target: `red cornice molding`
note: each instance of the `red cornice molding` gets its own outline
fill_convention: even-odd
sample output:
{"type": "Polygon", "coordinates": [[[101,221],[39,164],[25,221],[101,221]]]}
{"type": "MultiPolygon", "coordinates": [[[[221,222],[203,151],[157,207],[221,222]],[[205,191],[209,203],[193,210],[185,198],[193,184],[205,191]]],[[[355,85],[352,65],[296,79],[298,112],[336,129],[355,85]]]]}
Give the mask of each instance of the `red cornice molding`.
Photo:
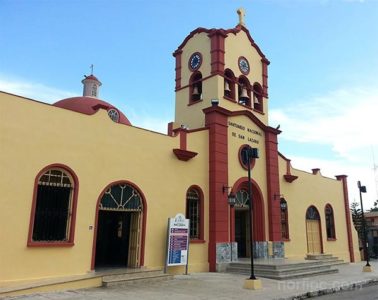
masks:
{"type": "Polygon", "coordinates": [[[291,183],[297,179],[298,179],[298,176],[293,175],[289,174],[288,174],[284,175],[284,177],[285,181],[291,183]]]}
{"type": "Polygon", "coordinates": [[[177,149],[173,149],[173,152],[179,160],[186,161],[187,161],[195,157],[198,153],[196,152],[180,149],[176,148],[177,149]]]}
{"type": "Polygon", "coordinates": [[[258,46],[254,41],[248,29],[242,25],[238,25],[234,28],[225,30],[226,29],[208,29],[200,27],[192,31],[184,40],[178,47],[177,49],[173,54],[174,57],[181,52],[184,47],[191,38],[196,34],[203,33],[207,33],[210,37],[216,34],[225,37],[226,39],[228,34],[233,34],[235,35],[241,31],[245,32],[251,44],[256,50],[262,58],[264,63],[268,65],[270,64],[269,60],[267,59],[261,50],[258,46]]]}

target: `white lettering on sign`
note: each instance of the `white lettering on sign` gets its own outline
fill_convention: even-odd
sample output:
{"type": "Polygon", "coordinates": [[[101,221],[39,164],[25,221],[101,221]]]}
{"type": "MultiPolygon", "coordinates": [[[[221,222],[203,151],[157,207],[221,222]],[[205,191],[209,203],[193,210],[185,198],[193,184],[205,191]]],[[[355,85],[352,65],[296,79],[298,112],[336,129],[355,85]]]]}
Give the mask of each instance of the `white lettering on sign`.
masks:
{"type": "Polygon", "coordinates": [[[234,122],[229,121],[228,124],[228,125],[237,129],[241,131],[243,131],[243,133],[239,133],[234,131],[231,132],[231,136],[242,140],[246,140],[251,143],[259,144],[259,140],[256,138],[262,137],[262,132],[251,128],[248,128],[240,124],[238,124],[234,122]],[[257,136],[257,137],[246,136],[245,133],[250,134],[257,136]]]}

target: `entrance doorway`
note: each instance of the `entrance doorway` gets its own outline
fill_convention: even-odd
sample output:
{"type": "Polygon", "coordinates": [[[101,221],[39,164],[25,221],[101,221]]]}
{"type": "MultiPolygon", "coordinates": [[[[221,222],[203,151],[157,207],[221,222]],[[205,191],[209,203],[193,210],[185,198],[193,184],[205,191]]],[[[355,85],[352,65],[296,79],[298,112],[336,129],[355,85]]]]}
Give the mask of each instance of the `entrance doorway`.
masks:
{"type": "Polygon", "coordinates": [[[307,243],[308,253],[313,254],[318,254],[322,253],[321,227],[320,226],[320,216],[318,211],[314,206],[310,206],[307,211],[306,214],[306,223],[307,243]]]}
{"type": "Polygon", "coordinates": [[[96,232],[94,263],[91,264],[96,268],[111,267],[140,267],[141,263],[140,259],[141,255],[143,210],[143,202],[139,192],[133,187],[126,183],[113,185],[105,191],[99,204],[98,211],[96,232]]]}
{"type": "Polygon", "coordinates": [[[235,241],[237,242],[238,248],[237,247],[238,253],[238,257],[241,258],[250,257],[250,249],[249,245],[250,245],[249,239],[250,241],[249,226],[249,213],[248,209],[236,209],[235,212],[235,241]]]}
{"type": "Polygon", "coordinates": [[[96,246],[96,267],[127,267],[128,263],[128,257],[130,225],[131,214],[127,212],[107,211],[101,210],[103,211],[99,211],[98,222],[98,226],[96,246]]]}

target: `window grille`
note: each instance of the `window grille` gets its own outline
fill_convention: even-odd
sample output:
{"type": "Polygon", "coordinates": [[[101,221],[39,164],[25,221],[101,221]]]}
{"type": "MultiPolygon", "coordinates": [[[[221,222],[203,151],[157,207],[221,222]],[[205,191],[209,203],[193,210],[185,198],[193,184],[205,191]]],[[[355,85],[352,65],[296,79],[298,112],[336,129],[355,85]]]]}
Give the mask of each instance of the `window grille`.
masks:
{"type": "Polygon", "coordinates": [[[131,186],[127,184],[117,184],[112,186],[106,190],[99,205],[100,210],[124,211],[135,212],[142,211],[142,204],[141,197],[139,193],[136,189],[131,186]]]}
{"type": "Polygon", "coordinates": [[[199,239],[200,237],[200,198],[198,192],[194,189],[190,189],[187,193],[187,217],[190,221],[190,238],[193,239],[199,239]]]}
{"type": "Polygon", "coordinates": [[[309,207],[306,213],[306,219],[311,220],[320,220],[320,216],[318,211],[314,206],[310,206],[312,207],[309,207]]]}
{"type": "Polygon", "coordinates": [[[289,235],[288,218],[288,212],[287,203],[285,200],[281,200],[280,202],[281,212],[281,237],[284,239],[289,239],[289,235]]]}
{"type": "Polygon", "coordinates": [[[32,239],[34,241],[66,241],[69,239],[70,221],[72,206],[72,196],[73,184],[69,176],[61,170],[57,169],[51,169],[42,175],[38,181],[36,205],[34,219],[32,239]]]}
{"type": "Polygon", "coordinates": [[[235,207],[240,208],[249,208],[249,194],[247,190],[243,189],[240,189],[236,194],[236,200],[235,207]]]}
{"type": "Polygon", "coordinates": [[[333,210],[331,206],[329,205],[327,205],[325,209],[326,228],[327,236],[328,239],[334,239],[336,238],[335,234],[335,230],[334,217],[333,210]]]}

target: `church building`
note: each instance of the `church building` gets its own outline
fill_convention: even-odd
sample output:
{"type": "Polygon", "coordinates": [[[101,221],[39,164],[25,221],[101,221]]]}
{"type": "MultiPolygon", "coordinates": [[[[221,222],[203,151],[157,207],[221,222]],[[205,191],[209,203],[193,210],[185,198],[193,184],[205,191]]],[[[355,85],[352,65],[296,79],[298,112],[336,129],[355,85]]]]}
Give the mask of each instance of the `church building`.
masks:
{"type": "MultiPolygon", "coordinates": [[[[167,220],[181,212],[190,220],[190,241],[189,272],[219,271],[232,259],[250,258],[250,223],[253,230],[254,257],[264,259],[281,258],[303,260],[307,254],[332,254],[347,262],[359,261],[358,239],[352,224],[349,208],[347,176],[324,177],[316,167],[309,172],[294,169],[289,158],[279,151],[280,130],[269,126],[269,94],[269,61],[252,37],[244,22],[242,11],[236,27],[229,29],[215,29],[197,28],[188,35],[173,53],[175,61],[175,120],[168,124],[166,134],[132,126],[125,112],[100,98],[101,81],[91,73],[83,79],[83,95],[48,104],[0,91],[0,169],[1,173],[0,222],[0,288],[27,282],[87,274],[108,268],[164,268],[167,243],[167,220]],[[249,158],[250,149],[258,149],[258,157],[249,158]],[[231,206],[228,199],[234,195],[237,200],[231,206]],[[254,213],[249,218],[250,198],[254,213]],[[249,182],[248,169],[252,174],[249,182]]],[[[182,274],[185,267],[171,267],[168,272],[182,274]]]]}

